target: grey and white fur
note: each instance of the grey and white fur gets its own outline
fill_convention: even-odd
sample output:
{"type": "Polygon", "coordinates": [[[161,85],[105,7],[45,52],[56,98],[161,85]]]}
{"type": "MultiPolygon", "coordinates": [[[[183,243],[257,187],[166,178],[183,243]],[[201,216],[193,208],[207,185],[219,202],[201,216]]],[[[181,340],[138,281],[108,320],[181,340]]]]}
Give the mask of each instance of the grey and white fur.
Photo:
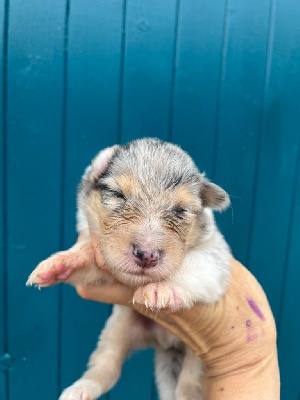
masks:
{"type": "MultiPolygon", "coordinates": [[[[229,204],[229,197],[225,191],[209,181],[201,174],[188,154],[175,145],[154,139],[140,139],[123,146],[116,145],[100,152],[85,171],[78,192],[78,207],[77,230],[85,239],[67,251],[58,253],[41,263],[30,276],[27,283],[48,286],[61,281],[73,284],[86,284],[101,285],[114,279],[135,289],[133,301],[157,310],[168,307],[175,311],[179,309],[192,307],[195,302],[215,303],[226,291],[230,273],[230,249],[215,224],[212,210],[224,210],[229,204]],[[96,234],[109,274],[100,271],[93,261],[93,251],[89,228],[96,234]]],[[[96,349],[91,356],[87,370],[80,379],[62,393],[59,400],[94,400],[112,388],[119,378],[122,365],[127,354],[134,348],[155,346],[155,376],[161,400],[201,400],[200,382],[203,370],[202,362],[186,345],[169,332],[155,323],[149,322],[130,307],[116,305],[101,335],[96,349]]]]}

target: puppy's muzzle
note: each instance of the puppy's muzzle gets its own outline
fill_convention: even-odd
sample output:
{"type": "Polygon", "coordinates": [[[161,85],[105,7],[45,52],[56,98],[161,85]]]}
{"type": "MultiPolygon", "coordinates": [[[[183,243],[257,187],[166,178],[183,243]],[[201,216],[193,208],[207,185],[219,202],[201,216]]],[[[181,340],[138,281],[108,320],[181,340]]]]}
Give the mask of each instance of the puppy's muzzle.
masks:
{"type": "Polygon", "coordinates": [[[132,248],[132,252],[134,259],[135,263],[144,268],[155,267],[158,262],[161,258],[162,252],[161,250],[151,249],[145,248],[145,247],[133,245],[132,248]]]}

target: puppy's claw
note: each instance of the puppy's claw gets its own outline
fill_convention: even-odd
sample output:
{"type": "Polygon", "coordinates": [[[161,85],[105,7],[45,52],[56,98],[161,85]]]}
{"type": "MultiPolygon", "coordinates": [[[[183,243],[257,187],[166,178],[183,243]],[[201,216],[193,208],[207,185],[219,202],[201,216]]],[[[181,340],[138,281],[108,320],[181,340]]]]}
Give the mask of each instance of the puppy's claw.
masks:
{"type": "Polygon", "coordinates": [[[186,306],[182,293],[181,289],[176,287],[176,288],[166,283],[160,282],[162,283],[152,283],[138,289],[136,291],[134,295],[134,299],[135,303],[139,304],[143,304],[147,309],[156,310],[162,309],[167,307],[173,310],[177,310],[181,308],[186,306]]]}
{"type": "Polygon", "coordinates": [[[57,253],[49,258],[41,262],[36,268],[30,275],[26,283],[26,286],[30,286],[35,285],[38,287],[46,287],[51,286],[62,281],[66,281],[70,276],[74,270],[78,267],[78,257],[69,251],[63,252],[57,253]]]}

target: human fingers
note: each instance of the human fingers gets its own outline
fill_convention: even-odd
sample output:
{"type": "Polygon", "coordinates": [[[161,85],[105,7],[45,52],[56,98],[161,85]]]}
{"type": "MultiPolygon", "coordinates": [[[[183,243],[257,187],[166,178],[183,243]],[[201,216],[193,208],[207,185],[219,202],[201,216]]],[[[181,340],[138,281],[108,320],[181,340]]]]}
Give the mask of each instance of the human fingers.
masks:
{"type": "Polygon", "coordinates": [[[107,284],[100,287],[92,286],[86,286],[80,285],[76,286],[76,290],[79,295],[80,296],[85,299],[90,300],[111,304],[128,305],[132,305],[133,290],[119,283],[114,283],[112,284],[107,284]]]}

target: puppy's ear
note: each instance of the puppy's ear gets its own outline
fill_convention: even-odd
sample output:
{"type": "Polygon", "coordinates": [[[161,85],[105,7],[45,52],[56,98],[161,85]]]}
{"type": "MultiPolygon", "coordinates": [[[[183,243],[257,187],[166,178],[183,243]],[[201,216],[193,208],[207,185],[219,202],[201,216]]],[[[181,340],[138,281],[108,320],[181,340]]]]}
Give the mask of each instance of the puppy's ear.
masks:
{"type": "Polygon", "coordinates": [[[201,187],[200,192],[200,196],[202,203],[203,207],[208,207],[214,210],[220,211],[225,209],[230,205],[230,200],[228,194],[220,187],[204,178],[201,187]]]}
{"type": "Polygon", "coordinates": [[[120,146],[119,145],[115,145],[111,147],[109,147],[99,152],[92,162],[92,178],[95,179],[99,179],[101,176],[106,171],[110,161],[120,146]]]}

